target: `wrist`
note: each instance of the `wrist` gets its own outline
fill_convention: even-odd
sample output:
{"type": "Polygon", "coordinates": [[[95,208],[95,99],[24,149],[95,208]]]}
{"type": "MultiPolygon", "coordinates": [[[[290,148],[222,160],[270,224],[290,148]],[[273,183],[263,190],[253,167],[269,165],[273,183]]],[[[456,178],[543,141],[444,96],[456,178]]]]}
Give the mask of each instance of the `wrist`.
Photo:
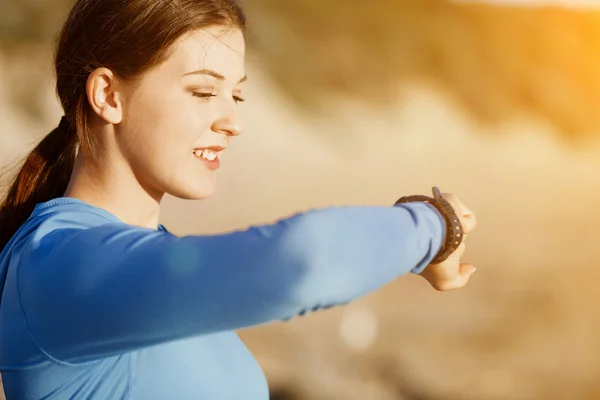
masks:
{"type": "Polygon", "coordinates": [[[461,222],[454,209],[449,202],[442,197],[438,189],[434,186],[433,191],[434,197],[420,195],[408,196],[403,197],[396,201],[395,205],[403,203],[416,202],[424,202],[435,208],[443,218],[445,222],[445,231],[443,235],[442,246],[430,264],[438,264],[446,260],[459,246],[462,241],[463,235],[463,230],[461,222]]]}

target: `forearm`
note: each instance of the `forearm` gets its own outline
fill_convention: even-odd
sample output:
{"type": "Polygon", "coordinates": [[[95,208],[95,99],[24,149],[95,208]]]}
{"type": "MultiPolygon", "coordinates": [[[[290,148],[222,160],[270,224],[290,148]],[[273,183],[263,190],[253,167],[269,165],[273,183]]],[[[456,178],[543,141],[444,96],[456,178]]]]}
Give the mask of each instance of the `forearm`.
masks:
{"type": "Polygon", "coordinates": [[[444,223],[442,217],[431,206],[420,203],[390,208],[382,207],[342,208],[305,214],[289,234],[290,240],[294,242],[303,240],[307,249],[314,249],[303,253],[309,258],[303,263],[306,267],[302,276],[288,294],[288,299],[293,300],[297,308],[291,308],[284,317],[290,317],[299,312],[319,307],[344,304],[379,288],[399,276],[410,272],[419,273],[424,269],[438,252],[443,241],[444,223]]]}

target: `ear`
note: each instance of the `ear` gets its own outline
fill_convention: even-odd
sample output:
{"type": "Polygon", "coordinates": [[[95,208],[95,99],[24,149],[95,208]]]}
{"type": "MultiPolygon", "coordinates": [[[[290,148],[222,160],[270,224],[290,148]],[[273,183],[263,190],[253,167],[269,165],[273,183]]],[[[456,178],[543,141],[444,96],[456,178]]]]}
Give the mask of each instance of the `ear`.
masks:
{"type": "Polygon", "coordinates": [[[106,68],[98,68],[89,75],[86,86],[86,90],[88,101],[93,111],[102,119],[108,123],[117,124],[121,122],[123,117],[123,109],[121,99],[121,94],[118,90],[118,82],[113,72],[106,68]]]}

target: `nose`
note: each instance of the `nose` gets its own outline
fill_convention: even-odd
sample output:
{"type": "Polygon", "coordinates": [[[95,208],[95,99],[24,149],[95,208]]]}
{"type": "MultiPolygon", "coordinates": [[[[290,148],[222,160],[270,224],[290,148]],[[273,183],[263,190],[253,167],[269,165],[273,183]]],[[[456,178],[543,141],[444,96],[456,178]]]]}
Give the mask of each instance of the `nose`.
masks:
{"type": "Polygon", "coordinates": [[[224,117],[217,120],[213,123],[212,130],[217,133],[221,133],[226,135],[230,137],[239,135],[242,133],[242,129],[240,125],[235,118],[224,117]]]}

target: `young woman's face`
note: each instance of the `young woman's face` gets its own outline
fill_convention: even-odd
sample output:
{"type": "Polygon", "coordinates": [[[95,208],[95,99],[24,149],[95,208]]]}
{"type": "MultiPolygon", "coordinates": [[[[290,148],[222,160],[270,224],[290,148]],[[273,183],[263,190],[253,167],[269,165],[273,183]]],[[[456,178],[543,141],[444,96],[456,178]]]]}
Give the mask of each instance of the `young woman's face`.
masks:
{"type": "Polygon", "coordinates": [[[243,33],[237,29],[226,30],[217,27],[196,31],[183,38],[176,44],[165,62],[145,75],[139,84],[123,97],[123,120],[118,126],[116,141],[137,179],[146,190],[158,195],[165,193],[184,199],[200,199],[213,195],[215,188],[215,176],[220,164],[220,154],[228,145],[231,138],[241,133],[236,103],[243,101],[242,84],[245,79],[244,53],[245,47],[243,33]]]}

